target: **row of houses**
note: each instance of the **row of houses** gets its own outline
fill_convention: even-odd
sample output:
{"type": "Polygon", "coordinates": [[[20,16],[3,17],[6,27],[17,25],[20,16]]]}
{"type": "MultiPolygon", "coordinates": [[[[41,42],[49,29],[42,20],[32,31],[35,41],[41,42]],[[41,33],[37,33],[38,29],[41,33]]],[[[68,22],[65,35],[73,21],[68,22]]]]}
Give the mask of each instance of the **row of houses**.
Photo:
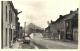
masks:
{"type": "Polygon", "coordinates": [[[14,8],[14,6],[12,2],[13,1],[1,1],[1,48],[7,48],[11,47],[16,40],[16,38],[20,38],[19,34],[20,35],[23,33],[19,33],[22,31],[22,27],[20,27],[20,23],[17,21],[19,20],[18,15],[20,12],[18,12],[18,10],[14,8]]]}
{"type": "Polygon", "coordinates": [[[68,40],[77,42],[78,40],[78,7],[77,10],[73,11],[70,11],[70,13],[65,15],[60,15],[58,19],[56,21],[52,21],[52,19],[48,26],[49,27],[45,28],[45,32],[47,33],[44,34],[44,38],[45,37],[56,40],[56,39],[61,40],[65,40],[63,41],[68,40]]]}

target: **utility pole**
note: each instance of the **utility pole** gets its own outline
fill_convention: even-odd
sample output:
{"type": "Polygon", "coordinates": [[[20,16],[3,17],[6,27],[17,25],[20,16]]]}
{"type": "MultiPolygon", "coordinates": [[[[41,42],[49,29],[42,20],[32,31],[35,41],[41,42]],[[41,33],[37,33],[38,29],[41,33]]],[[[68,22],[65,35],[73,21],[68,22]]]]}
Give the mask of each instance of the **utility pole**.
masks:
{"type": "Polygon", "coordinates": [[[25,38],[26,29],[25,31],[26,27],[26,22],[24,22],[24,36],[25,38]]]}

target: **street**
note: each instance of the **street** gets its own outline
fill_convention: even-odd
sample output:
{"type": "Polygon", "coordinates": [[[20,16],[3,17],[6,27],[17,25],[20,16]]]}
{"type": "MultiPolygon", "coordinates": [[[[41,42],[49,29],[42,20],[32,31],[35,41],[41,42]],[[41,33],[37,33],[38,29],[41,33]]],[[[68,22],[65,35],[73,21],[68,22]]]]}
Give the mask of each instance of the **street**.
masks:
{"type": "Polygon", "coordinates": [[[36,42],[31,40],[29,44],[21,42],[16,42],[14,45],[13,49],[17,48],[20,49],[47,49],[47,48],[39,44],[35,43],[36,42]],[[19,45],[18,46],[18,44],[19,44],[19,45]]]}
{"type": "Polygon", "coordinates": [[[1,49],[9,49],[7,48],[14,49],[78,49],[78,43],[79,45],[78,36],[78,22],[79,8],[77,3],[74,3],[79,1],[69,1],[65,0],[67,1],[62,0],[58,1],[54,0],[55,1],[49,0],[51,1],[47,0],[49,1],[44,0],[38,1],[39,0],[31,1],[25,1],[21,0],[23,1],[1,1],[1,49]]]}
{"type": "Polygon", "coordinates": [[[36,41],[34,42],[46,48],[51,49],[77,49],[78,46],[76,46],[78,45],[71,42],[67,42],[57,41],[48,40],[42,39],[37,39],[33,40],[36,41]]]}
{"type": "MultiPolygon", "coordinates": [[[[38,38],[36,39],[31,39],[31,40],[30,44],[24,43],[19,42],[19,48],[17,49],[77,49],[78,46],[76,46],[78,45],[70,42],[66,42],[58,41],[47,40],[43,38],[42,39],[40,38],[41,39],[38,38]]],[[[16,46],[17,46],[17,45],[16,44],[16,46]]]]}

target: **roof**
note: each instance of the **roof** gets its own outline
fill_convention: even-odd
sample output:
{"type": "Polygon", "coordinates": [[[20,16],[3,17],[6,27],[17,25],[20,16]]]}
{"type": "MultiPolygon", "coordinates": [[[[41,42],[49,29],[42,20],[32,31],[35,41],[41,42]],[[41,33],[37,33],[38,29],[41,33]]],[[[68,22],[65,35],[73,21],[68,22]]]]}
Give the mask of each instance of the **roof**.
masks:
{"type": "Polygon", "coordinates": [[[8,1],[8,2],[16,14],[18,14],[18,10],[16,9],[15,8],[12,2],[13,1],[8,1]]]}

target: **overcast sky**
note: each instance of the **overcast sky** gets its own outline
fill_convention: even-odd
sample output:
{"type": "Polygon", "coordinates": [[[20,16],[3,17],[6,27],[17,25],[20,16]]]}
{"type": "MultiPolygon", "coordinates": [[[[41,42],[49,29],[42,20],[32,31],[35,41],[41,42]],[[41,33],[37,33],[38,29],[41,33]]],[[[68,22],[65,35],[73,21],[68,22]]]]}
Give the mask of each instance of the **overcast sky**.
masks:
{"type": "Polygon", "coordinates": [[[78,7],[79,9],[78,5],[79,7],[79,0],[14,0],[13,3],[15,8],[19,10],[17,11],[22,11],[22,13],[18,15],[19,19],[19,21],[21,24],[19,25],[24,26],[24,24],[25,20],[27,25],[28,24],[31,22],[34,23],[34,24],[39,26],[43,28],[47,27],[48,23],[47,25],[47,21],[53,20],[54,22],[59,16],[60,15],[64,15],[69,13],[71,9],[72,11],[73,9],[73,11],[77,9],[78,7]]]}

